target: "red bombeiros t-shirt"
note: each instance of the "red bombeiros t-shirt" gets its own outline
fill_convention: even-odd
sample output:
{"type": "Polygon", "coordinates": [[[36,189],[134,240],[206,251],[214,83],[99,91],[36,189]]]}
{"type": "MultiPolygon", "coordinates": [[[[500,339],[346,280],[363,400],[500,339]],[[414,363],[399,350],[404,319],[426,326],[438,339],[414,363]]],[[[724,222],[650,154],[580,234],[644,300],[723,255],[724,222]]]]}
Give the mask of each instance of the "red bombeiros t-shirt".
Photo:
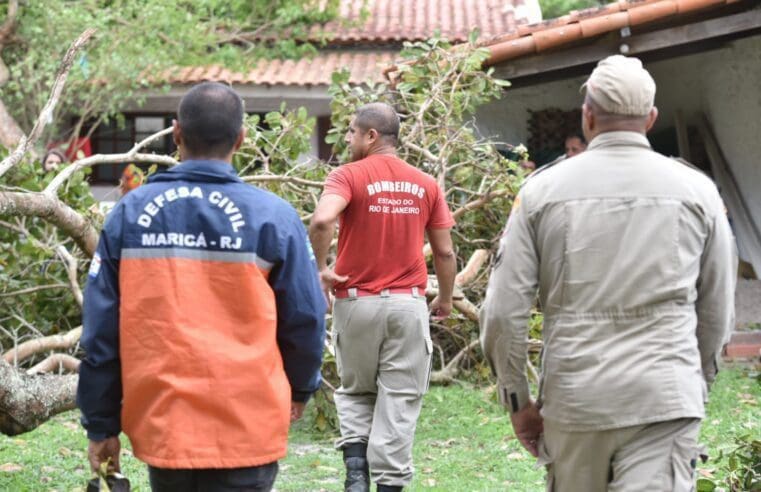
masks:
{"type": "Polygon", "coordinates": [[[433,178],[395,156],[387,155],[373,155],[359,161],[343,165],[331,172],[326,181],[323,195],[336,194],[349,201],[340,218],[336,273],[349,276],[347,282],[335,285],[336,289],[355,288],[375,293],[385,289],[418,287],[423,291],[427,285],[427,267],[422,253],[425,229],[451,228],[455,222],[449,210],[443,193],[433,178]]]}

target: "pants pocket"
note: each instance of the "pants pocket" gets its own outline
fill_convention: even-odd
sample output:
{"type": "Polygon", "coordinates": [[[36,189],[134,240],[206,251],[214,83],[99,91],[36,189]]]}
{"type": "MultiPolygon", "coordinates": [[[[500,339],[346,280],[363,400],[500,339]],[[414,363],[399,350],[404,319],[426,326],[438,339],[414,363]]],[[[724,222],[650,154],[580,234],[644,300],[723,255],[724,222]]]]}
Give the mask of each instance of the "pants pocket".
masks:
{"type": "Polygon", "coordinates": [[[432,359],[433,347],[432,340],[429,336],[424,339],[425,345],[425,350],[427,361],[427,369],[422,394],[427,393],[430,385],[430,381],[432,370],[432,359]]]}
{"type": "Polygon", "coordinates": [[[340,346],[340,335],[334,327],[332,338],[336,368],[337,374],[341,382],[343,380],[342,371],[342,366],[340,346]]]}
{"type": "Polygon", "coordinates": [[[671,457],[671,468],[673,483],[672,491],[677,492],[693,492],[695,489],[695,472],[700,451],[699,447],[694,438],[681,436],[674,440],[671,457]]]}

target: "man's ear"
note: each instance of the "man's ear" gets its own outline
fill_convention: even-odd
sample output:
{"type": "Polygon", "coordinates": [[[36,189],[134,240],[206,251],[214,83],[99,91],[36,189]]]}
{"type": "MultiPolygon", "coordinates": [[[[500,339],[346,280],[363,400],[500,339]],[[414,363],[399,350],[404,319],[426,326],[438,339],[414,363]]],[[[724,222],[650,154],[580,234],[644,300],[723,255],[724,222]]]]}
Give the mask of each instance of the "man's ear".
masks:
{"type": "Polygon", "coordinates": [[[178,121],[173,118],[172,123],[173,131],[172,129],[173,140],[178,149],[182,144],[182,135],[180,127],[178,121]]]}
{"type": "MultiPolygon", "coordinates": [[[[594,114],[590,107],[586,103],[582,103],[582,129],[586,129],[590,131],[594,130],[595,122],[596,124],[594,114]]],[[[585,134],[585,138],[587,137],[585,134]]]]}
{"type": "Polygon", "coordinates": [[[239,149],[242,145],[245,139],[246,133],[247,131],[245,126],[242,126],[236,139],[236,141],[233,147],[233,152],[235,152],[239,150],[239,149]]]}
{"type": "Polygon", "coordinates": [[[367,131],[367,133],[368,139],[370,144],[377,142],[380,136],[377,130],[372,128],[367,131]]]}
{"type": "Polygon", "coordinates": [[[648,115],[648,117],[646,125],[646,132],[649,132],[652,127],[653,127],[657,119],[659,113],[657,107],[654,106],[650,111],[648,115]]]}

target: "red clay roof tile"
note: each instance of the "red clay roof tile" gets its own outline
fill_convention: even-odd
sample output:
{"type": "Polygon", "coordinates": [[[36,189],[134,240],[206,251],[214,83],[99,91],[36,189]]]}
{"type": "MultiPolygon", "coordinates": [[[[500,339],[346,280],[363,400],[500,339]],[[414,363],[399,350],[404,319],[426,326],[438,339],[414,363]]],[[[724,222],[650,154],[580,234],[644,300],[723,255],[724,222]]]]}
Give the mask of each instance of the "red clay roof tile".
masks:
{"type": "Polygon", "coordinates": [[[344,67],[348,68],[350,73],[350,82],[357,84],[382,81],[382,67],[392,64],[398,53],[391,51],[325,51],[312,58],[305,58],[298,60],[260,60],[254,68],[245,72],[235,72],[218,66],[196,67],[187,67],[162,73],[162,77],[166,82],[178,84],[190,84],[206,81],[218,81],[230,83],[243,83],[265,85],[306,86],[329,85],[333,72],[344,67]]]}
{"type": "Polygon", "coordinates": [[[310,32],[310,37],[317,38],[321,32],[331,33],[331,42],[390,42],[426,40],[438,29],[442,36],[453,42],[466,42],[469,34],[474,28],[478,28],[483,38],[489,38],[504,32],[514,30],[520,22],[528,22],[535,19],[516,18],[514,7],[523,3],[524,0],[368,0],[366,16],[362,17],[361,6],[362,2],[357,0],[342,0],[339,12],[340,21],[332,21],[323,26],[314,26],[310,32]]]}
{"type": "Polygon", "coordinates": [[[491,50],[491,55],[485,64],[490,65],[511,59],[559,47],[586,38],[591,38],[629,26],[637,26],[696,11],[736,2],[741,0],[622,0],[599,7],[573,12],[569,15],[526,26],[519,26],[515,32],[505,34],[483,44],[491,50]]]}

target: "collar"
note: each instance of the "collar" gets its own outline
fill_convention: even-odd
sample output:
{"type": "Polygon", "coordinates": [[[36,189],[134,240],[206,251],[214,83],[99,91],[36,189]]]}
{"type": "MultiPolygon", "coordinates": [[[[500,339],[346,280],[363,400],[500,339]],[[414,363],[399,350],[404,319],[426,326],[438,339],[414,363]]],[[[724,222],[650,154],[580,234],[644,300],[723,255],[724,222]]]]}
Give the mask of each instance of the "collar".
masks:
{"type": "Polygon", "coordinates": [[[187,160],[163,172],[154,175],[149,178],[147,182],[160,182],[180,180],[214,182],[243,182],[238,176],[237,172],[230,163],[219,160],[187,160]]]}
{"type": "Polygon", "coordinates": [[[651,148],[650,144],[646,136],[638,132],[626,131],[612,131],[599,134],[590,142],[586,150],[615,146],[632,146],[641,147],[649,149],[651,148]]]}

